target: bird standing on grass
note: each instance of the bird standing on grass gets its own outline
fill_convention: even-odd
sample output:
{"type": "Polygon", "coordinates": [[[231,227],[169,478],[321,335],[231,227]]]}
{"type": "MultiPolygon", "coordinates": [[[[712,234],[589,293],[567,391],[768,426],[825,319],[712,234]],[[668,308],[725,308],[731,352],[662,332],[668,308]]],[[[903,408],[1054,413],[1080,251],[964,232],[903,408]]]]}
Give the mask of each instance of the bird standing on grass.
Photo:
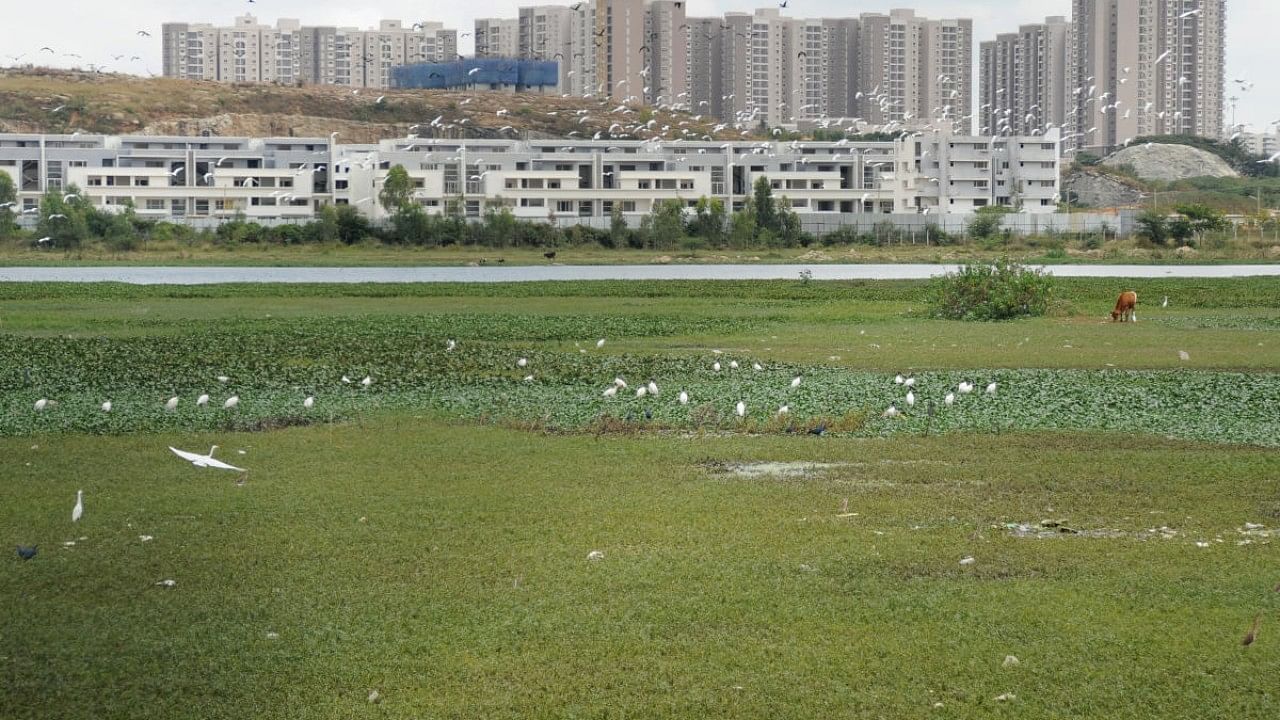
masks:
{"type": "Polygon", "coordinates": [[[72,512],[72,522],[74,523],[79,521],[83,515],[84,510],[83,501],[83,490],[77,490],[77,500],[72,512]]]}
{"type": "Polygon", "coordinates": [[[16,549],[18,557],[24,560],[29,560],[34,558],[38,551],[38,545],[26,546],[18,545],[16,549]]]}

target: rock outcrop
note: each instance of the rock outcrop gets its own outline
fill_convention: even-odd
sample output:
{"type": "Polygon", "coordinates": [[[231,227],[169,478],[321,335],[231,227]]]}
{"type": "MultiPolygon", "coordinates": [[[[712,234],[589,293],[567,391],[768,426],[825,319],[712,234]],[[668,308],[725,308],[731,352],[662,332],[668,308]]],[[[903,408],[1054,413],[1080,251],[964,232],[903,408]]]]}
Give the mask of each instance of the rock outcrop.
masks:
{"type": "Polygon", "coordinates": [[[1112,176],[1089,168],[1085,168],[1068,174],[1064,178],[1062,187],[1064,196],[1074,205],[1092,208],[1114,208],[1135,206],[1140,204],[1143,196],[1141,191],[1134,186],[1112,176]]]}

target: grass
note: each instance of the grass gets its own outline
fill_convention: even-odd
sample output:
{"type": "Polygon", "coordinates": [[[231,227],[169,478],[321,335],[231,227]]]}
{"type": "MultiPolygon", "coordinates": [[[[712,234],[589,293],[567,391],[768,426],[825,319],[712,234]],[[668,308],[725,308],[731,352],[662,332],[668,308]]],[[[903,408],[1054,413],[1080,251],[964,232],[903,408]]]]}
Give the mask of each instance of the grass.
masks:
{"type": "Polygon", "coordinates": [[[339,427],[297,429],[262,435],[58,437],[0,440],[0,453],[16,462],[0,492],[0,525],[8,536],[43,545],[36,561],[0,563],[0,597],[12,622],[0,640],[0,691],[8,717],[528,717],[559,716],[914,717],[942,702],[947,713],[1071,717],[1265,717],[1279,710],[1272,679],[1280,669],[1274,553],[1266,544],[1236,545],[1244,522],[1280,523],[1275,453],[1155,441],[1060,435],[835,441],[812,438],[559,437],[400,418],[339,427]],[[718,461],[818,460],[849,465],[807,479],[741,478],[716,471],[718,461]],[[163,446],[212,444],[254,469],[246,485],[178,464],[163,446]],[[1122,538],[1015,539],[1002,526],[1048,517],[1082,529],[1118,529],[1122,538]],[[77,488],[87,491],[86,519],[72,529],[63,516],[77,488]],[[1246,650],[1239,640],[1257,611],[1268,611],[1259,643],[1246,650]],[[129,463],[101,463],[90,478],[80,472],[88,457],[131,458],[129,463]],[[1151,539],[1150,528],[1176,529],[1171,540],[1151,539]],[[1005,692],[1018,696],[1009,709],[994,699],[1005,692]],[[376,708],[365,699],[372,688],[385,698],[376,708]],[[855,517],[838,517],[844,497],[855,517]],[[1000,667],[1010,653],[1022,664],[1000,667]]]}
{"type": "MultiPolygon", "coordinates": [[[[1110,240],[1097,250],[1089,250],[1075,236],[1023,238],[991,245],[967,242],[943,246],[907,243],[878,246],[869,245],[771,249],[765,248],[686,251],[682,250],[612,249],[599,246],[557,247],[555,263],[579,265],[741,263],[797,263],[811,265],[833,263],[952,263],[987,260],[1005,256],[1020,262],[1046,264],[1183,264],[1276,262],[1280,255],[1280,239],[1266,236],[1223,241],[1189,254],[1168,248],[1153,248],[1133,240],[1110,240]]],[[[547,248],[517,248],[389,246],[370,242],[356,245],[328,244],[287,246],[273,245],[220,245],[202,241],[192,244],[153,242],[131,252],[116,252],[97,242],[75,250],[53,251],[34,248],[30,240],[0,239],[0,265],[15,266],[91,265],[96,266],[160,265],[195,266],[367,266],[545,265],[547,248]]]]}
{"type": "Polygon", "coordinates": [[[1272,717],[1280,708],[1273,680],[1280,667],[1280,598],[1271,531],[1280,524],[1280,456],[1275,452],[1280,283],[1269,280],[1152,280],[1133,282],[1143,299],[1170,295],[1170,308],[1141,308],[1138,326],[1102,324],[1118,281],[1061,280],[1056,317],[990,325],[924,320],[925,283],[571,283],[417,286],[246,286],[0,285],[0,544],[41,544],[35,561],[0,560],[0,718],[713,717],[1272,717]],[[964,377],[1000,378],[997,397],[968,396],[930,421],[919,408],[895,422],[878,416],[885,402],[902,402],[894,373],[915,373],[923,404],[964,377]],[[603,400],[598,391],[617,374],[664,385],[658,402],[603,400]],[[165,446],[202,450],[217,443],[219,458],[251,469],[247,478],[184,466],[165,446]],[[830,464],[809,474],[739,474],[733,467],[770,461],[830,464]],[[240,414],[192,407],[199,391],[242,394],[240,414]],[[85,490],[86,516],[74,527],[66,521],[77,489],[85,490]],[[791,401],[794,433],[771,412],[784,397],[791,401]],[[341,385],[338,376],[375,375],[368,391],[341,385]],[[742,370],[712,374],[711,358],[742,360],[742,370]],[[63,404],[38,416],[29,404],[42,393],[63,404]],[[1256,613],[1265,613],[1257,643],[1240,641],[1256,613]],[[1036,538],[1045,519],[1080,531],[1036,538]],[[690,387],[692,412],[672,402],[678,384],[690,387]],[[751,401],[746,421],[728,415],[735,397],[751,401]],[[528,356],[537,381],[523,384],[517,356],[528,356]],[[835,432],[821,438],[802,432],[825,418],[835,432]],[[303,394],[318,396],[317,417],[301,413],[303,394]],[[170,415],[160,405],[176,389],[184,403],[170,415]],[[108,417],[95,408],[108,391],[118,406],[108,417]],[[790,396],[784,389],[795,372],[806,379],[790,396]]]}

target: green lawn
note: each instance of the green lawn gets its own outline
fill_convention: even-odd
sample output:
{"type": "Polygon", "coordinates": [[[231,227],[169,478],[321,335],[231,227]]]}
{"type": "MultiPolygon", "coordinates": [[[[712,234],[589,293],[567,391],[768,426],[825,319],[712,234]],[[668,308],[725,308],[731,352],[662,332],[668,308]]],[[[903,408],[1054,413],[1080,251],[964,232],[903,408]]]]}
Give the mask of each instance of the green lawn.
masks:
{"type": "Polygon", "coordinates": [[[922,283],[601,283],[494,286],[0,286],[0,544],[41,544],[35,560],[0,559],[0,718],[216,718],[841,717],[1268,718],[1280,714],[1280,568],[1271,532],[1280,525],[1280,282],[1163,280],[1134,283],[1143,298],[1170,295],[1170,308],[1141,308],[1138,326],[1101,324],[1117,281],[1063,281],[1056,316],[995,325],[925,320],[922,283]],[[167,445],[203,452],[211,445],[249,475],[194,468],[169,453],[167,445]],[[884,405],[903,401],[894,373],[916,374],[921,403],[904,418],[881,418],[884,405]],[[978,392],[947,408],[940,396],[963,378],[1001,381],[994,398],[978,392]],[[243,398],[236,412],[194,407],[196,393],[243,398]],[[632,389],[652,376],[663,387],[659,398],[634,399],[632,389]],[[632,382],[624,398],[599,395],[616,374],[632,382]],[[76,490],[85,490],[85,518],[69,523],[76,490]],[[1240,645],[1256,614],[1264,613],[1257,643],[1240,645]],[[341,375],[376,378],[367,390],[340,383],[341,375]],[[709,363],[733,358],[742,367],[715,373],[709,363]],[[60,400],[50,412],[31,410],[37,397],[60,400]],[[732,417],[736,398],[750,401],[746,419],[732,417]],[[172,392],[183,400],[174,414],[161,407],[172,392]],[[681,387],[696,398],[686,408],[673,399],[681,387]]]}

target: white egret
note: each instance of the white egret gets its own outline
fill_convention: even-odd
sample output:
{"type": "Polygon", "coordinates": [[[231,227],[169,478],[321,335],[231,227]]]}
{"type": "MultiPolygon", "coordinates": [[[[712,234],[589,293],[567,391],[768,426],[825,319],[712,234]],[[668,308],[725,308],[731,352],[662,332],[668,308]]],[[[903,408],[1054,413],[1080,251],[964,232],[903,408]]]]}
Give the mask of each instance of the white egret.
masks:
{"type": "Polygon", "coordinates": [[[736,415],[741,418],[745,416],[746,408],[744,401],[740,401],[736,404],[735,411],[736,415]]]}
{"type": "Polygon", "coordinates": [[[448,339],[446,345],[446,351],[453,351],[457,345],[454,339],[448,339]]]}
{"type": "Polygon", "coordinates": [[[589,552],[587,559],[590,561],[598,561],[604,559],[604,553],[598,550],[594,550],[589,552]]]}
{"type": "Polygon", "coordinates": [[[601,338],[596,342],[596,346],[597,348],[601,348],[603,347],[605,343],[605,339],[601,338]]]}
{"type": "Polygon", "coordinates": [[[348,376],[344,375],[343,375],[341,379],[342,382],[346,384],[350,384],[352,382],[350,378],[348,376]]]}
{"type": "Polygon", "coordinates": [[[914,386],[917,380],[913,377],[905,378],[903,385],[910,388],[914,386]]]}
{"type": "Polygon", "coordinates": [[[679,394],[678,400],[681,405],[687,405],[689,400],[689,396],[688,396],[687,392],[683,391],[679,394]]]}
{"type": "Polygon", "coordinates": [[[76,503],[72,511],[72,523],[77,522],[82,517],[84,509],[83,502],[83,491],[78,489],[76,503]]]}
{"type": "Polygon", "coordinates": [[[974,388],[974,384],[966,381],[963,381],[959,383],[957,390],[962,394],[968,394],[972,392],[974,388]]]}
{"type": "Polygon", "coordinates": [[[903,376],[899,374],[894,378],[894,383],[900,385],[904,384],[905,380],[903,376]]]}
{"type": "Polygon", "coordinates": [[[238,396],[234,395],[229,398],[223,403],[223,409],[228,410],[234,409],[238,407],[240,401],[238,396]]]}
{"type": "Polygon", "coordinates": [[[602,392],[603,397],[612,397],[616,396],[618,390],[618,386],[610,386],[602,392]]]}
{"type": "Polygon", "coordinates": [[[525,376],[523,379],[524,382],[531,382],[534,380],[534,376],[532,374],[525,376]]]}
{"type": "Polygon", "coordinates": [[[303,405],[305,409],[310,409],[314,407],[315,402],[315,398],[313,396],[309,396],[304,400],[303,405]]]}
{"type": "Polygon", "coordinates": [[[649,394],[656,396],[659,394],[659,389],[655,381],[651,379],[647,385],[647,389],[649,394]]]}
{"type": "Polygon", "coordinates": [[[176,586],[176,581],[172,579],[165,579],[155,583],[155,585],[167,588],[171,588],[176,586]]]}
{"type": "Polygon", "coordinates": [[[220,446],[212,445],[208,454],[202,455],[192,452],[180,450],[171,446],[169,448],[174,454],[191,463],[197,467],[206,467],[210,468],[232,470],[242,472],[247,472],[242,468],[233,466],[213,458],[213,453],[220,446]]]}
{"type": "Polygon", "coordinates": [[[220,375],[215,378],[221,383],[226,383],[228,382],[230,378],[224,375],[220,375]]]}
{"type": "Polygon", "coordinates": [[[113,406],[112,401],[108,400],[101,404],[101,410],[106,413],[111,412],[113,406]]]}
{"type": "Polygon", "coordinates": [[[517,367],[523,368],[528,365],[528,361],[526,357],[522,357],[517,360],[517,367]]]}
{"type": "Polygon", "coordinates": [[[200,407],[206,407],[211,397],[206,393],[200,395],[197,399],[196,404],[200,407]]]}
{"type": "Polygon", "coordinates": [[[754,362],[756,363],[753,363],[753,370],[757,371],[761,371],[764,369],[762,365],[758,362],[754,362]]]}
{"type": "Polygon", "coordinates": [[[900,415],[900,411],[893,405],[892,405],[883,413],[884,417],[891,418],[896,417],[900,415]]]}
{"type": "Polygon", "coordinates": [[[1185,361],[1190,361],[1190,354],[1185,351],[1180,350],[1178,353],[1180,360],[1185,361]]]}
{"type": "Polygon", "coordinates": [[[1168,299],[1167,295],[1163,297],[1163,298],[1161,306],[1163,308],[1167,308],[1168,304],[1168,299]]]}
{"type": "Polygon", "coordinates": [[[373,382],[371,376],[365,376],[360,383],[364,388],[368,388],[373,382]]]}
{"type": "Polygon", "coordinates": [[[740,364],[736,361],[730,361],[729,365],[730,369],[738,369],[740,364]]]}
{"type": "Polygon", "coordinates": [[[34,405],[34,410],[37,412],[41,412],[53,406],[56,402],[41,398],[36,401],[34,405]]]}
{"type": "Polygon", "coordinates": [[[180,399],[176,396],[172,396],[174,397],[169,398],[165,404],[165,409],[170,412],[175,411],[177,407],[180,399]]]}
{"type": "Polygon", "coordinates": [[[797,376],[791,381],[790,386],[793,389],[798,387],[802,382],[802,376],[797,376]]]}
{"type": "Polygon", "coordinates": [[[616,388],[621,389],[626,389],[628,386],[624,379],[620,377],[615,377],[614,384],[616,388]]]}
{"type": "Polygon", "coordinates": [[[995,395],[997,391],[998,383],[994,381],[987,385],[985,392],[988,395],[995,395]]]}
{"type": "Polygon", "coordinates": [[[645,397],[648,393],[647,388],[643,386],[636,388],[635,395],[636,398],[641,398],[645,397]]]}
{"type": "Polygon", "coordinates": [[[914,407],[915,403],[915,397],[914,392],[909,390],[906,396],[906,402],[909,407],[914,407]]]}
{"type": "Polygon", "coordinates": [[[785,404],[781,406],[778,411],[778,414],[781,415],[789,414],[790,410],[788,405],[785,404]]]}
{"type": "Polygon", "coordinates": [[[949,406],[953,405],[955,400],[955,394],[949,392],[944,399],[944,403],[949,406]]]}

